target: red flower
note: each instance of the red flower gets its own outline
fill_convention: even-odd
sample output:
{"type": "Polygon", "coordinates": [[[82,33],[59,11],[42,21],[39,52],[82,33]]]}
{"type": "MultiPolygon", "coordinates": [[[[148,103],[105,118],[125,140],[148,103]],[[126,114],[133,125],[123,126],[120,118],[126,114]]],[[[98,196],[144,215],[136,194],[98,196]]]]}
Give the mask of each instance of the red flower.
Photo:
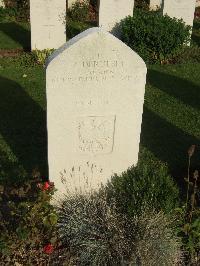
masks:
{"type": "Polygon", "coordinates": [[[48,190],[50,187],[50,182],[45,182],[42,188],[43,191],[48,190]]]}
{"type": "Polygon", "coordinates": [[[43,184],[39,183],[37,183],[37,187],[43,191],[49,190],[54,188],[54,183],[49,181],[47,181],[43,184]]]}
{"type": "Polygon", "coordinates": [[[54,250],[54,249],[53,245],[49,243],[50,244],[45,245],[43,249],[43,252],[47,254],[51,254],[54,250]]]}

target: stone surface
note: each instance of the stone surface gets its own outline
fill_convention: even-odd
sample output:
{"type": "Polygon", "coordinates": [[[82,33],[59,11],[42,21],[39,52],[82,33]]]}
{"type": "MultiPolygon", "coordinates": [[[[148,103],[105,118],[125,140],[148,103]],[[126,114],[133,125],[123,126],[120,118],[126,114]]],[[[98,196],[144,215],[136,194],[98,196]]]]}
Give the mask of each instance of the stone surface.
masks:
{"type": "Polygon", "coordinates": [[[66,41],[66,37],[65,28],[64,18],[66,11],[66,0],[30,0],[30,9],[31,31],[31,46],[32,50],[39,49],[37,50],[50,49],[56,49],[63,45],[66,41]]]}
{"type": "Polygon", "coordinates": [[[105,184],[110,177],[115,173],[119,174],[124,171],[129,167],[137,163],[139,147],[146,77],[146,66],[142,59],[133,51],[127,46],[111,34],[103,31],[99,28],[92,28],[80,34],[68,42],[54,53],[49,59],[46,70],[47,98],[48,155],[49,169],[49,176],[51,181],[53,181],[61,194],[65,192],[65,184],[70,191],[75,191],[75,188],[84,190],[93,189],[98,189],[101,183],[105,184]]]}
{"type": "Polygon", "coordinates": [[[117,23],[118,23],[127,16],[131,15],[132,17],[134,5],[134,0],[125,0],[127,1],[121,0],[100,0],[99,5],[99,20],[98,24],[100,28],[101,26],[103,30],[107,31],[112,32],[116,35],[118,35],[118,30],[116,29],[115,31],[115,27],[117,23]]]}
{"type": "Polygon", "coordinates": [[[80,0],[67,0],[67,4],[68,8],[71,8],[74,3],[80,0]]]}
{"type": "Polygon", "coordinates": [[[196,0],[196,7],[199,7],[200,5],[200,0],[196,0]]]}
{"type": "Polygon", "coordinates": [[[0,7],[5,7],[5,5],[3,0],[0,0],[0,7]]]}
{"type": "Polygon", "coordinates": [[[161,8],[162,2],[162,0],[150,0],[150,5],[149,6],[151,10],[156,10],[160,8],[161,8]]]}
{"type": "Polygon", "coordinates": [[[195,9],[196,0],[173,0],[175,1],[169,0],[165,0],[164,3],[163,15],[164,14],[166,14],[170,16],[170,17],[174,17],[180,19],[182,18],[184,22],[188,25],[193,26],[193,22],[195,9]]]}

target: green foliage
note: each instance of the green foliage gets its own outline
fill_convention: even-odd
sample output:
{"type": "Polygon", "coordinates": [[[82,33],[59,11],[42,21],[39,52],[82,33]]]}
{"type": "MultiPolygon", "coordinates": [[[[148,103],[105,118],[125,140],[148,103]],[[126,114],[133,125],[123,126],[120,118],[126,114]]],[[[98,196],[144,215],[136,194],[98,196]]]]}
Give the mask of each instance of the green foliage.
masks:
{"type": "Polygon", "coordinates": [[[17,16],[18,16],[18,12],[16,8],[6,8],[0,7],[0,22],[4,22],[15,21],[17,16]]]}
{"type": "Polygon", "coordinates": [[[188,252],[188,264],[195,265],[200,265],[200,204],[199,206],[200,200],[200,195],[199,172],[196,170],[193,174],[191,177],[190,170],[190,161],[195,151],[195,145],[192,145],[188,151],[188,175],[185,181],[187,185],[187,189],[186,202],[181,208],[177,208],[176,211],[179,235],[182,237],[185,250],[188,252]]]}
{"type": "Polygon", "coordinates": [[[38,64],[43,65],[44,65],[47,58],[53,53],[54,49],[48,49],[40,50],[42,51],[35,49],[37,50],[34,50],[33,54],[35,55],[36,61],[38,64]]]}
{"type": "MultiPolygon", "coordinates": [[[[85,1],[76,1],[68,11],[67,13],[67,17],[74,21],[84,22],[88,20],[89,16],[89,1],[87,0],[83,0],[85,1]]],[[[67,18],[67,23],[68,23],[68,19],[67,18]]]]}
{"type": "Polygon", "coordinates": [[[34,51],[29,53],[25,52],[21,53],[20,56],[18,56],[14,58],[12,58],[12,60],[15,64],[17,68],[17,66],[25,67],[23,68],[28,67],[35,67],[38,63],[36,54],[34,51]]]}
{"type": "Polygon", "coordinates": [[[183,255],[181,249],[181,241],[174,232],[174,228],[172,224],[168,219],[162,212],[158,213],[154,211],[145,210],[138,216],[132,220],[135,235],[134,238],[134,255],[132,258],[130,265],[157,266],[159,263],[159,266],[163,266],[182,265],[182,261],[183,255]]]}
{"type": "Polygon", "coordinates": [[[70,39],[77,35],[83,31],[91,27],[92,26],[90,22],[89,24],[90,16],[90,11],[89,7],[90,7],[89,1],[85,0],[87,1],[78,2],[80,1],[75,2],[69,10],[68,9],[66,20],[66,34],[69,39],[70,39]]]}
{"type": "Polygon", "coordinates": [[[173,232],[166,217],[162,213],[158,213],[149,211],[144,211],[139,215],[132,218],[128,218],[117,209],[115,204],[109,205],[107,202],[107,196],[102,189],[101,194],[90,194],[84,195],[80,194],[68,195],[65,198],[60,204],[58,208],[58,230],[61,240],[64,245],[70,246],[70,251],[75,260],[74,265],[92,265],[99,266],[108,265],[112,266],[119,265],[158,265],[158,260],[160,265],[174,265],[173,263],[180,260],[180,242],[173,232]]]}
{"type": "Polygon", "coordinates": [[[72,38],[90,27],[91,27],[91,25],[83,22],[72,21],[74,20],[69,19],[67,22],[66,26],[66,30],[67,36],[69,39],[72,38]]]}
{"type": "Polygon", "coordinates": [[[17,8],[17,9],[19,13],[17,19],[19,21],[29,21],[30,17],[30,0],[16,0],[17,8]]]}
{"type": "Polygon", "coordinates": [[[178,55],[176,56],[172,59],[172,63],[181,64],[196,63],[200,63],[200,47],[196,46],[193,46],[189,47],[185,47],[183,51],[178,55]]]}
{"type": "Polygon", "coordinates": [[[130,16],[121,21],[120,26],[122,34],[122,40],[129,46],[134,50],[147,62],[153,63],[158,62],[162,63],[165,62],[176,55],[180,53],[185,45],[189,41],[190,33],[190,27],[185,25],[183,21],[172,18],[166,15],[164,17],[159,11],[146,11],[135,9],[132,17],[130,16]]]}
{"type": "Polygon", "coordinates": [[[6,7],[4,11],[5,14],[8,19],[10,16],[10,20],[21,21],[29,21],[30,13],[30,9],[29,4],[30,6],[29,0],[11,0],[13,1],[8,0],[4,0],[5,5],[6,7]]]}
{"type": "Polygon", "coordinates": [[[19,163],[10,159],[9,159],[7,154],[1,150],[0,151],[0,186],[9,186],[14,182],[12,181],[20,183],[27,179],[27,175],[25,171],[21,165],[19,165],[19,163]],[[14,179],[16,180],[13,180],[14,179]]]}
{"type": "Polygon", "coordinates": [[[191,209],[187,210],[185,206],[183,206],[180,208],[175,209],[176,218],[177,222],[177,227],[178,235],[183,238],[182,239],[183,246],[185,250],[187,255],[186,257],[187,265],[199,265],[200,261],[200,212],[199,207],[195,207],[192,212],[192,217],[191,214],[191,209]]]}
{"type": "Polygon", "coordinates": [[[192,37],[193,42],[199,46],[200,46],[200,7],[198,12],[199,16],[197,20],[196,18],[193,22],[192,37]]]}
{"type": "Polygon", "coordinates": [[[57,234],[55,228],[57,221],[57,216],[54,209],[50,204],[50,200],[53,194],[54,190],[52,186],[49,182],[44,183],[37,183],[40,179],[37,179],[27,182],[20,186],[19,185],[5,186],[0,198],[0,229],[1,233],[0,240],[0,262],[9,263],[13,265],[17,262],[21,265],[45,265],[43,264],[49,257],[44,253],[44,248],[47,243],[51,243],[55,248],[58,244],[57,239],[57,234]]]}
{"type": "Polygon", "coordinates": [[[27,67],[34,67],[38,65],[40,65],[45,66],[45,62],[47,58],[51,55],[54,50],[55,49],[46,49],[44,50],[35,50],[29,53],[25,52],[20,53],[19,56],[14,57],[9,59],[11,63],[13,62],[17,66],[21,66],[26,68],[27,67]]]}
{"type": "Polygon", "coordinates": [[[134,8],[140,8],[146,10],[150,9],[149,8],[149,2],[151,1],[147,0],[135,0],[134,8]]]}
{"type": "Polygon", "coordinates": [[[133,167],[129,169],[120,176],[115,175],[111,180],[108,186],[108,193],[111,198],[115,198],[117,205],[125,213],[132,216],[136,214],[140,214],[147,206],[151,206],[152,209],[161,210],[167,214],[171,212],[177,205],[179,196],[178,188],[170,175],[169,175],[167,167],[163,163],[156,162],[150,159],[146,158],[144,162],[139,163],[137,167],[133,167]]]}

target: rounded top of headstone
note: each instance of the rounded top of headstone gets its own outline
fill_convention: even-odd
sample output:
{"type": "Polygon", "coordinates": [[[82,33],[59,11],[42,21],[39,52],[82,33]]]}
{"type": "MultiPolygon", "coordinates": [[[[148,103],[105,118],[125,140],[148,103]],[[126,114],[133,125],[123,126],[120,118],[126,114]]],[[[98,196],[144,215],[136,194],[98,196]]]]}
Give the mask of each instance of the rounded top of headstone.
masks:
{"type": "Polygon", "coordinates": [[[109,43],[111,47],[113,43],[113,42],[117,43],[122,46],[120,47],[122,48],[130,50],[130,53],[134,54],[137,58],[137,61],[145,66],[145,63],[141,57],[129,47],[124,43],[112,34],[106,31],[105,31],[100,27],[94,27],[84,31],[68,41],[58,49],[52,53],[53,54],[49,57],[48,58],[46,62],[46,70],[49,66],[54,60],[54,59],[59,57],[63,52],[67,50],[76,44],[81,42],[81,40],[86,39],[84,38],[90,37],[94,39],[96,38],[98,39],[99,38],[102,40],[109,39],[109,43]]]}

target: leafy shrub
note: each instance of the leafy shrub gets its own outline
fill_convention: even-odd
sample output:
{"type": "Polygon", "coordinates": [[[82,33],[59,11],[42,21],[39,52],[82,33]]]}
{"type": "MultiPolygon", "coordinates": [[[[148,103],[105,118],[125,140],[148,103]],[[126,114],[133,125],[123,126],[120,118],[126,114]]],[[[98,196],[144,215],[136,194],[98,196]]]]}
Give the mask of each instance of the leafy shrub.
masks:
{"type": "Polygon", "coordinates": [[[18,16],[18,12],[16,8],[6,8],[0,7],[0,22],[3,22],[16,21],[16,17],[18,16]]]}
{"type": "Polygon", "coordinates": [[[79,22],[71,20],[68,20],[67,23],[66,28],[66,32],[67,36],[69,39],[72,38],[80,33],[85,30],[89,28],[91,26],[88,24],[83,22],[79,22]]]}
{"type": "Polygon", "coordinates": [[[22,53],[18,56],[12,59],[15,63],[17,67],[17,65],[24,67],[33,67],[37,65],[38,64],[37,62],[37,58],[35,53],[33,52],[27,53],[29,52],[24,52],[22,53]]]}
{"type": "Polygon", "coordinates": [[[50,56],[54,49],[46,49],[44,50],[35,50],[31,52],[26,52],[18,53],[20,54],[13,58],[7,58],[11,63],[14,62],[18,67],[18,65],[24,67],[34,67],[37,65],[41,65],[45,66],[45,62],[48,56],[50,56]]]}
{"type": "MultiPolygon", "coordinates": [[[[197,44],[195,45],[200,46],[200,16],[199,19],[195,19],[193,23],[192,36],[192,44],[197,44]]],[[[200,13],[200,8],[199,10],[199,15],[200,13]]]]}
{"type": "Polygon", "coordinates": [[[38,50],[37,49],[33,51],[33,53],[35,56],[36,62],[41,65],[45,65],[45,62],[48,57],[53,53],[54,49],[50,49],[38,50]]]}
{"type": "Polygon", "coordinates": [[[30,15],[30,1],[28,0],[4,0],[5,5],[6,7],[5,12],[9,12],[8,13],[9,16],[10,10],[15,10],[15,20],[20,21],[29,21],[30,15]]]}
{"type": "Polygon", "coordinates": [[[186,63],[200,63],[200,47],[196,46],[192,46],[190,47],[185,47],[181,53],[173,58],[171,61],[173,63],[183,64],[186,63]]]}
{"type": "Polygon", "coordinates": [[[133,221],[133,226],[135,229],[135,234],[134,247],[135,249],[134,256],[132,256],[131,265],[154,266],[158,265],[162,266],[183,265],[181,264],[183,257],[181,249],[181,240],[177,237],[175,235],[172,224],[166,217],[163,213],[158,213],[154,211],[149,211],[147,210],[140,214],[142,215],[136,217],[133,221]]]}
{"type": "Polygon", "coordinates": [[[57,216],[53,208],[49,202],[54,190],[51,183],[47,182],[43,183],[37,183],[38,179],[25,183],[21,186],[15,185],[9,187],[5,186],[3,191],[0,195],[0,233],[1,231],[0,240],[0,261],[6,265],[31,265],[46,265],[48,264],[42,264],[50,260],[49,256],[59,244],[57,241],[57,234],[55,229],[55,225],[57,221],[57,216]]]}
{"type": "Polygon", "coordinates": [[[83,22],[87,21],[89,17],[89,1],[87,0],[83,0],[85,1],[76,1],[68,11],[67,14],[67,18],[69,18],[74,21],[78,21],[83,22]]]}
{"type": "Polygon", "coordinates": [[[27,179],[27,175],[23,167],[16,161],[9,159],[8,155],[0,149],[0,185],[1,187],[5,186],[9,186],[14,182],[12,181],[16,182],[21,183],[27,179]]]}
{"type": "Polygon", "coordinates": [[[58,207],[58,233],[63,244],[70,247],[70,251],[75,259],[74,265],[94,265],[98,266],[103,265],[155,265],[171,265],[176,261],[180,260],[180,244],[178,238],[173,234],[173,230],[171,229],[166,217],[162,213],[148,212],[143,212],[141,216],[136,216],[133,218],[129,218],[122,214],[116,208],[115,204],[109,205],[107,202],[107,196],[102,189],[100,194],[93,193],[85,195],[79,194],[67,195],[58,207]]]}
{"type": "Polygon", "coordinates": [[[120,27],[122,34],[122,40],[129,46],[139,54],[145,61],[150,63],[161,62],[161,63],[166,61],[178,54],[180,54],[185,45],[189,41],[190,35],[190,31],[191,27],[186,25],[182,20],[178,20],[174,18],[170,18],[168,15],[162,16],[161,12],[155,11],[146,11],[135,9],[132,17],[130,16],[121,21],[120,27]]]}
{"type": "Polygon", "coordinates": [[[94,9],[91,13],[91,8],[92,6],[90,5],[88,0],[85,1],[78,1],[73,4],[72,6],[73,7],[68,10],[66,20],[66,34],[69,39],[72,38],[80,33],[85,30],[94,25],[91,25],[91,23],[89,23],[90,19],[94,20],[95,14],[91,14],[95,12],[94,9]]]}
{"type": "Polygon", "coordinates": [[[163,164],[152,160],[147,157],[146,156],[146,160],[139,163],[137,167],[133,167],[129,169],[120,176],[115,175],[111,180],[111,181],[108,185],[108,195],[112,198],[114,197],[119,207],[123,212],[128,214],[132,216],[136,214],[140,214],[147,206],[151,206],[152,209],[161,210],[167,214],[173,211],[173,210],[178,204],[179,192],[177,186],[168,172],[168,168],[163,164]]]}
{"type": "Polygon", "coordinates": [[[98,12],[98,0],[90,0],[90,2],[89,0],[90,4],[94,9],[97,14],[98,12]]]}
{"type": "Polygon", "coordinates": [[[149,9],[149,4],[150,0],[135,0],[134,8],[139,8],[147,10],[149,9]]]}

